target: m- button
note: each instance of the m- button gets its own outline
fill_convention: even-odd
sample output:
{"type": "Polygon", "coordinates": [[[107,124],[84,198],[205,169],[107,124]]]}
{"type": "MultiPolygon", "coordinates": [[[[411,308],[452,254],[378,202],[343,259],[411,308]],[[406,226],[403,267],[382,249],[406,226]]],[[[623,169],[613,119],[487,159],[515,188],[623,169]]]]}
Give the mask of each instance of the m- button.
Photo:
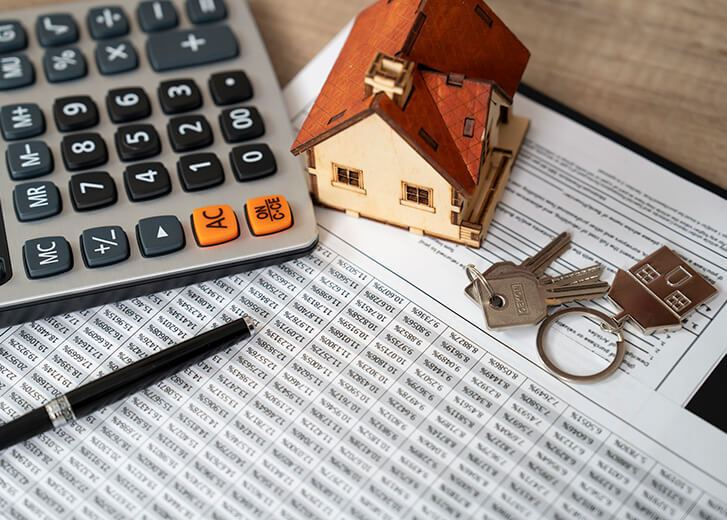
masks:
{"type": "Polygon", "coordinates": [[[239,225],[233,209],[228,205],[221,205],[217,206],[209,206],[197,209],[192,213],[191,218],[195,239],[200,247],[207,247],[224,243],[234,240],[239,236],[239,225]]]}

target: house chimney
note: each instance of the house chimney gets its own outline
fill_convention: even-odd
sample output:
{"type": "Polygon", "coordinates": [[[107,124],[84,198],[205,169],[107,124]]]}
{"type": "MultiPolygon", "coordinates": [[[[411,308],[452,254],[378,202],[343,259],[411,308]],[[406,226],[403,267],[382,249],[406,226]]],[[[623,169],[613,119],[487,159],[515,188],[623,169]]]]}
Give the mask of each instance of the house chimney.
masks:
{"type": "Polygon", "coordinates": [[[412,91],[412,81],[415,64],[412,62],[387,55],[383,53],[378,53],[372,62],[366,75],[364,82],[366,95],[368,96],[383,92],[401,108],[405,105],[412,91]]]}

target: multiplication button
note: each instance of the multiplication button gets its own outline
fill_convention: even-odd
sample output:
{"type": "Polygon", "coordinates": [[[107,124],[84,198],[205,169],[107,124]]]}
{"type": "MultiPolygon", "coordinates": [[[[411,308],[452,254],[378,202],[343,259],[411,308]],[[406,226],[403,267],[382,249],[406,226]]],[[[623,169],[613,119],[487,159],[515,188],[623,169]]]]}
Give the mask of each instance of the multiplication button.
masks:
{"type": "Polygon", "coordinates": [[[140,220],[136,228],[136,233],[142,255],[146,257],[154,257],[166,255],[183,249],[185,245],[185,235],[181,224],[175,216],[158,216],[140,220]]]}
{"type": "Polygon", "coordinates": [[[89,229],[82,232],[81,239],[81,246],[84,262],[88,268],[97,268],[111,265],[125,261],[129,257],[130,251],[127,235],[121,227],[117,226],[106,226],[89,229]]]}
{"type": "Polygon", "coordinates": [[[100,72],[104,75],[112,75],[130,71],[138,68],[138,56],[135,48],[128,39],[103,42],[100,42],[95,49],[95,59],[100,72]]]}
{"type": "Polygon", "coordinates": [[[58,236],[51,236],[26,241],[23,247],[23,256],[26,272],[29,279],[39,279],[57,275],[71,270],[73,266],[73,259],[70,245],[65,238],[58,236]]]}
{"type": "Polygon", "coordinates": [[[58,188],[51,182],[31,182],[17,185],[13,191],[13,198],[15,211],[19,221],[26,222],[39,220],[53,216],[60,213],[62,207],[61,200],[58,188]]]}
{"type": "Polygon", "coordinates": [[[51,173],[54,168],[54,162],[52,154],[46,143],[42,141],[29,141],[25,142],[12,143],[7,146],[6,151],[6,161],[8,170],[10,175],[13,180],[23,180],[37,177],[51,173]]]}

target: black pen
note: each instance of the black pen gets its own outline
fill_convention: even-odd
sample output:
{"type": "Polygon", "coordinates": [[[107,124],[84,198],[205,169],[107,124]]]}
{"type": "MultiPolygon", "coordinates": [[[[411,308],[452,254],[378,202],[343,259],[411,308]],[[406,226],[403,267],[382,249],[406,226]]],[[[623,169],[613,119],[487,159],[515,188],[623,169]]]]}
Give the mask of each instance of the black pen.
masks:
{"type": "Polygon", "coordinates": [[[85,416],[154,384],[210,356],[220,352],[249,337],[253,331],[254,323],[252,319],[246,316],[240,319],[221,326],[140,360],[71,391],[48,402],[44,407],[36,409],[6,424],[0,426],[0,451],[48,430],[62,426],[69,422],[85,416]]]}

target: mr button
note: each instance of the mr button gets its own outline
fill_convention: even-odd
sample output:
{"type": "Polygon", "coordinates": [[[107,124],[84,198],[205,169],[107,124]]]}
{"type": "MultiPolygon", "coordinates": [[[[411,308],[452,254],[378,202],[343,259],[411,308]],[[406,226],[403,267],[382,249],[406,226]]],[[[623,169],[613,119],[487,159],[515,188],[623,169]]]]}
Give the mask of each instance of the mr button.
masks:
{"type": "Polygon", "coordinates": [[[219,206],[209,206],[197,209],[192,213],[191,218],[195,239],[200,247],[207,247],[229,242],[236,239],[239,235],[239,227],[237,219],[233,209],[228,205],[221,205],[219,206]]]}
{"type": "Polygon", "coordinates": [[[258,236],[268,235],[283,231],[289,228],[293,225],[293,217],[292,212],[288,203],[284,196],[280,195],[270,195],[247,200],[246,206],[246,213],[249,226],[253,235],[258,236]]]}

